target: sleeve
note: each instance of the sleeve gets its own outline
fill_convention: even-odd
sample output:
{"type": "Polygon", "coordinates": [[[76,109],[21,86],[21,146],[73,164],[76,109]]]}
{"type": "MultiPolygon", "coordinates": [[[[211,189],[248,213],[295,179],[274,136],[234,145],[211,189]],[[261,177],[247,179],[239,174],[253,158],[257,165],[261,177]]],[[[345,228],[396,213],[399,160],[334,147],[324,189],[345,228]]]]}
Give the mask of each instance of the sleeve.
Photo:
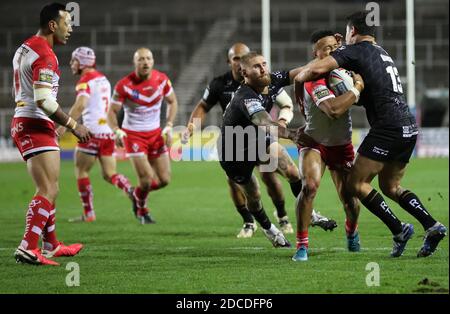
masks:
{"type": "Polygon", "coordinates": [[[210,83],[206,88],[203,94],[202,99],[207,105],[207,109],[208,111],[218,103],[219,101],[221,90],[220,83],[217,79],[213,79],[210,83]]]}
{"type": "Polygon", "coordinates": [[[271,73],[271,80],[273,81],[270,83],[276,86],[280,89],[277,93],[277,95],[282,92],[282,87],[291,85],[291,83],[289,75],[289,71],[278,71],[271,73]]]}
{"type": "Polygon", "coordinates": [[[245,115],[250,121],[252,117],[252,116],[257,113],[265,110],[262,103],[259,99],[255,98],[249,98],[247,99],[243,99],[242,102],[241,108],[245,115]]]}
{"type": "Polygon", "coordinates": [[[166,97],[170,95],[173,91],[172,83],[168,77],[164,75],[165,83],[164,87],[163,88],[163,96],[166,97]]]}
{"type": "Polygon", "coordinates": [[[322,78],[322,79],[315,81],[305,83],[305,89],[306,91],[310,96],[312,100],[316,106],[319,106],[321,102],[327,99],[334,98],[335,98],[335,96],[333,92],[327,87],[325,80],[325,78],[322,78]]]}
{"type": "Polygon", "coordinates": [[[358,46],[354,45],[344,45],[333,52],[332,51],[331,56],[335,59],[339,66],[340,67],[350,70],[354,70],[354,66],[356,61],[357,61],[358,51],[358,46]]]}
{"type": "Polygon", "coordinates": [[[121,105],[125,102],[126,96],[123,86],[122,80],[121,82],[120,80],[115,86],[113,92],[113,94],[111,102],[113,104],[121,105]]]}
{"type": "Polygon", "coordinates": [[[53,86],[53,79],[57,70],[57,64],[56,59],[49,55],[44,55],[39,57],[33,63],[31,67],[33,79],[33,83],[51,87],[53,86]]]}
{"type": "Polygon", "coordinates": [[[76,96],[85,96],[90,97],[90,88],[88,82],[80,80],[77,84],[75,90],[76,88],[76,96]]]}

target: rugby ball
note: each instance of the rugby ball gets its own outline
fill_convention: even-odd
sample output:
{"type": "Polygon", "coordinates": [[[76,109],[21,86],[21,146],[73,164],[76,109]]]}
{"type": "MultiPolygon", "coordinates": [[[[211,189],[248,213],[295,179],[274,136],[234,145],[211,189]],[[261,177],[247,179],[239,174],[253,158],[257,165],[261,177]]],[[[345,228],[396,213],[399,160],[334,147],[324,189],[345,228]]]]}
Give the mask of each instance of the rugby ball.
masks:
{"type": "Polygon", "coordinates": [[[336,96],[339,96],[351,89],[354,85],[352,76],[350,72],[342,68],[338,68],[330,72],[328,79],[328,84],[330,88],[336,96]]]}

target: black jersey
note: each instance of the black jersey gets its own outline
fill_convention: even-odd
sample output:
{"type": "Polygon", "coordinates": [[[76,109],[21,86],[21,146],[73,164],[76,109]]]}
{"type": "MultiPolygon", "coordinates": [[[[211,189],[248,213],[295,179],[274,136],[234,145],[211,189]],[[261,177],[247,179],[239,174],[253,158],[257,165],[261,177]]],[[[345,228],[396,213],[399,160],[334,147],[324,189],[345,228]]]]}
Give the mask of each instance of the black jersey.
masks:
{"type": "Polygon", "coordinates": [[[365,87],[361,94],[359,102],[365,107],[368,120],[372,128],[381,129],[402,128],[403,130],[408,129],[408,132],[416,132],[416,126],[415,119],[406,103],[398,71],[392,59],[386,51],[380,46],[367,41],[363,41],[352,45],[346,45],[339,48],[330,55],[336,60],[340,67],[353,71],[361,75],[365,83],[365,87]]]}
{"type": "Polygon", "coordinates": [[[208,111],[218,103],[219,103],[223,112],[230,101],[234,93],[240,85],[241,83],[235,80],[234,79],[231,71],[230,71],[222,75],[214,78],[209,84],[205,90],[202,99],[207,105],[207,109],[208,111]]]}

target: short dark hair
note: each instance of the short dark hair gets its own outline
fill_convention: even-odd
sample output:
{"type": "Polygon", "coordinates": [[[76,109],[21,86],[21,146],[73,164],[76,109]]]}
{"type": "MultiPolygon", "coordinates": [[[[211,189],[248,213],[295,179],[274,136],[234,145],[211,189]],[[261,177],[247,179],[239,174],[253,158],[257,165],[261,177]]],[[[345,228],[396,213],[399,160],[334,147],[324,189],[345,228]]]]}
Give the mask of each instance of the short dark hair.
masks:
{"type": "Polygon", "coordinates": [[[248,65],[250,60],[256,57],[261,56],[263,55],[255,51],[251,51],[241,57],[240,62],[241,64],[248,65]]]}
{"type": "Polygon", "coordinates": [[[52,20],[57,21],[60,17],[60,11],[67,11],[66,6],[60,3],[52,3],[43,7],[40,13],[40,28],[44,30],[47,26],[48,28],[48,23],[52,20]]]}
{"type": "Polygon", "coordinates": [[[364,11],[358,11],[346,17],[347,25],[351,27],[352,26],[355,28],[357,33],[361,35],[369,35],[375,37],[375,34],[376,26],[372,25],[373,26],[369,26],[366,21],[367,15],[371,12],[367,10],[364,11]]]}
{"type": "Polygon", "coordinates": [[[332,36],[334,37],[335,32],[334,32],[330,30],[317,30],[313,32],[310,38],[311,45],[316,43],[321,39],[325,37],[332,36]]]}

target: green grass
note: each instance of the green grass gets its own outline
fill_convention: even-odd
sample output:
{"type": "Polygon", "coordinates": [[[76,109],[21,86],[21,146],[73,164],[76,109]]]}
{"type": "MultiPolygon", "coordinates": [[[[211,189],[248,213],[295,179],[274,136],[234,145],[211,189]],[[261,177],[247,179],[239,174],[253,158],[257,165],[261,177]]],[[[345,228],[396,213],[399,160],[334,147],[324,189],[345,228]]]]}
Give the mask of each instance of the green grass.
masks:
{"type": "MultiPolygon", "coordinates": [[[[290,261],[295,249],[274,249],[260,231],[251,239],[239,239],[235,237],[241,226],[241,222],[230,201],[224,174],[216,162],[188,162],[172,164],[173,181],[167,188],[150,194],[149,203],[158,224],[142,226],[133,217],[128,199],[118,190],[102,181],[98,165],[92,170],[91,179],[95,194],[94,202],[98,220],[90,224],[69,224],[67,218],[81,214],[80,204],[71,162],[62,162],[60,192],[57,205],[57,231],[59,238],[67,243],[82,242],[86,246],[77,257],[59,259],[62,267],[40,267],[16,264],[12,256],[23,235],[26,207],[35,190],[23,163],[0,164],[0,293],[399,293],[448,292],[449,277],[448,242],[446,238],[434,256],[424,259],[415,258],[422,242],[423,230],[418,222],[392,202],[388,202],[401,219],[415,223],[416,234],[409,244],[403,258],[390,259],[391,236],[387,228],[365,209],[361,209],[360,228],[362,252],[351,254],[345,250],[344,215],[328,174],[324,177],[315,206],[321,213],[336,219],[340,226],[332,233],[313,228],[310,232],[310,260],[306,263],[295,263],[290,261]],[[80,269],[80,287],[67,287],[64,280],[69,272],[65,266],[71,261],[78,262],[80,269]],[[380,287],[366,286],[366,266],[371,261],[380,265],[380,287]],[[417,283],[426,277],[440,286],[422,286],[417,283]]],[[[448,174],[448,159],[414,159],[402,184],[418,194],[426,206],[436,218],[448,226],[449,199],[448,174]]],[[[294,222],[294,201],[288,186],[284,181],[287,210],[294,222]]],[[[119,162],[119,170],[135,181],[135,177],[129,162],[119,162]]],[[[263,203],[272,218],[273,207],[264,190],[263,203]]],[[[295,244],[295,235],[288,235],[289,239],[295,244]]]]}

